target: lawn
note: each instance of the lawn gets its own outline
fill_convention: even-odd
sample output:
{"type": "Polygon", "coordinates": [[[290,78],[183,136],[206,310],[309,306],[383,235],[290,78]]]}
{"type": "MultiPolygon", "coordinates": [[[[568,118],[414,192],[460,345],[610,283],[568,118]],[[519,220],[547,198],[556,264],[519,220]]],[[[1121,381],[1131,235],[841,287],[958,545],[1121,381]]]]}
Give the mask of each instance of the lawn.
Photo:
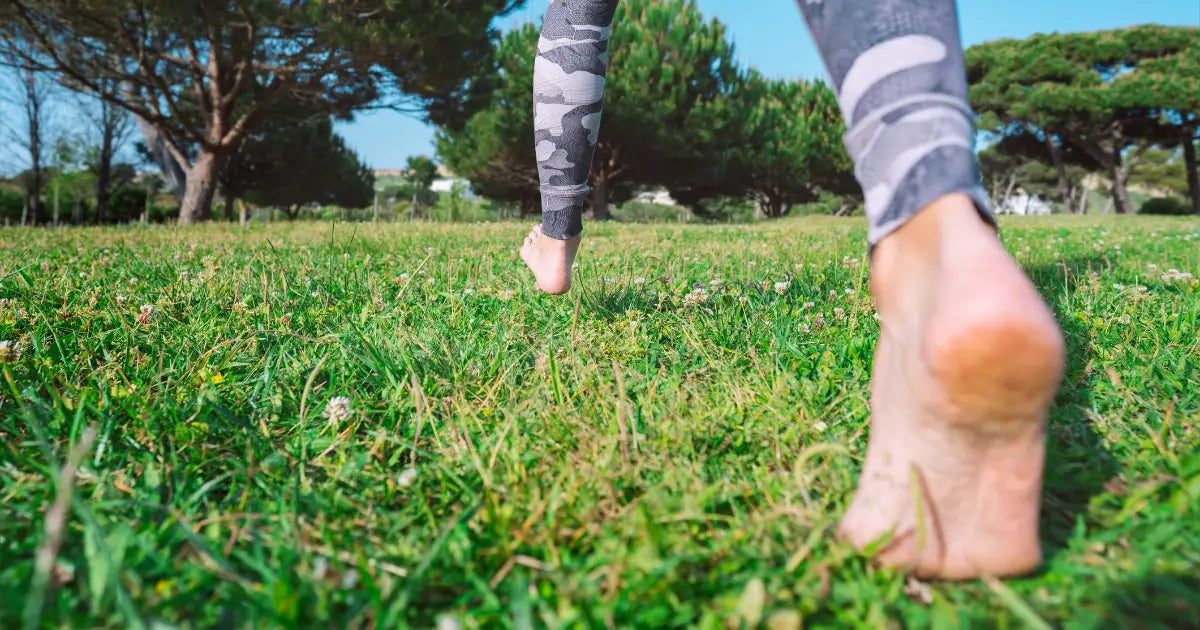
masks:
{"type": "Polygon", "coordinates": [[[1053,307],[1068,337],[1068,372],[1051,417],[1042,536],[1046,561],[1041,573],[1018,581],[924,584],[875,566],[829,534],[853,492],[866,443],[869,365],[876,336],[861,220],[804,218],[750,226],[589,225],[574,292],[565,299],[536,295],[514,251],[525,225],[389,225],[309,223],[283,226],[0,231],[0,369],[0,627],[434,627],[864,627],[1199,627],[1200,619],[1200,284],[1182,273],[1200,274],[1200,219],[1054,217],[1005,220],[1003,238],[1053,307]]]}

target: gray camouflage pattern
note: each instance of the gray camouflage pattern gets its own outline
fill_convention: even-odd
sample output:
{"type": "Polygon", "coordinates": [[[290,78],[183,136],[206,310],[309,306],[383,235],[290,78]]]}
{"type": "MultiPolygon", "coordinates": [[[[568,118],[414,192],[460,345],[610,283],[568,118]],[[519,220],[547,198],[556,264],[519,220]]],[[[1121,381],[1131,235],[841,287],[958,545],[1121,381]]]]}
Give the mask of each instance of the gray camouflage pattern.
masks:
{"type": "Polygon", "coordinates": [[[855,163],[855,175],[863,189],[869,227],[868,240],[873,245],[906,222],[922,208],[946,194],[965,193],[973,199],[983,217],[994,225],[974,154],[974,118],[967,99],[966,73],[954,0],[799,0],[799,5],[836,88],[840,107],[848,129],[844,142],[855,163]]]}
{"type": "Polygon", "coordinates": [[[589,190],[587,182],[599,133],[608,60],[608,41],[618,0],[552,0],[544,18],[535,61],[533,90],[535,146],[542,196],[542,232],[548,237],[565,240],[582,232],[582,214],[589,190]]]}

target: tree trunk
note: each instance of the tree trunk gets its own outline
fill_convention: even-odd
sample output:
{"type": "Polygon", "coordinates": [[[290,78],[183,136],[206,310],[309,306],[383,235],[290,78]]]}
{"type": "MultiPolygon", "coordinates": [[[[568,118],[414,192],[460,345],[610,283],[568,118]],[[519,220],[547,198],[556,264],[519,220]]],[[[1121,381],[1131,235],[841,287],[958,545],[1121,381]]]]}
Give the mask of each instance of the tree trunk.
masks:
{"type": "Polygon", "coordinates": [[[1134,209],[1128,195],[1127,185],[1128,171],[1121,166],[1119,155],[1114,159],[1114,163],[1110,170],[1110,176],[1112,180],[1111,193],[1114,206],[1117,213],[1122,214],[1134,214],[1134,209]]]}
{"type": "Polygon", "coordinates": [[[608,205],[607,188],[608,186],[607,175],[602,169],[596,176],[592,194],[592,205],[593,219],[598,221],[603,220],[609,220],[612,218],[608,205]]]}
{"type": "Polygon", "coordinates": [[[216,188],[216,175],[218,168],[219,157],[207,150],[201,150],[194,163],[186,172],[186,185],[179,213],[179,224],[190,224],[207,219],[211,214],[212,206],[216,188]]]}
{"type": "Polygon", "coordinates": [[[1112,137],[1112,154],[1109,163],[1109,173],[1111,180],[1111,195],[1117,214],[1133,214],[1134,210],[1128,196],[1127,181],[1130,169],[1125,166],[1122,153],[1127,145],[1120,125],[1114,125],[1111,131],[1112,137]]]}
{"type": "Polygon", "coordinates": [[[1067,179],[1064,161],[1060,149],[1049,133],[1045,133],[1045,141],[1050,152],[1052,162],[1056,170],[1060,200],[1066,207],[1067,213],[1075,213],[1069,183],[1067,179]]]}
{"type": "Polygon", "coordinates": [[[96,194],[95,223],[100,224],[105,222],[108,207],[114,146],[114,129],[106,117],[103,125],[96,185],[96,194]]]}
{"type": "Polygon", "coordinates": [[[1195,141],[1189,134],[1184,143],[1184,154],[1188,185],[1189,194],[1191,201],[1193,213],[1200,215],[1200,174],[1197,170],[1197,159],[1195,145],[1195,141]]]}
{"type": "Polygon", "coordinates": [[[165,179],[171,187],[171,191],[177,202],[182,204],[187,191],[187,175],[182,167],[169,152],[161,132],[150,123],[141,117],[134,115],[134,120],[139,129],[155,163],[159,168],[165,179]]]}
{"type": "Polygon", "coordinates": [[[249,218],[246,203],[240,200],[236,201],[238,210],[239,222],[242,226],[248,225],[249,218]]]}

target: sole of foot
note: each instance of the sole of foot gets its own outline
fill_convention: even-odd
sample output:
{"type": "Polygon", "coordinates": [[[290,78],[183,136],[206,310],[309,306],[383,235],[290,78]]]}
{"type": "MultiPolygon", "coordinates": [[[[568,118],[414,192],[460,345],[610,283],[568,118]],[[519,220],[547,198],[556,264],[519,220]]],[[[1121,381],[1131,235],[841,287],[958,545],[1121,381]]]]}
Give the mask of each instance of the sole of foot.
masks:
{"type": "Polygon", "coordinates": [[[1046,304],[967,197],[956,195],[940,199],[879,243],[874,254],[872,288],[881,318],[881,333],[873,367],[871,433],[858,491],[840,525],[840,535],[859,548],[876,546],[878,562],[936,580],[1015,576],[1033,571],[1041,562],[1038,526],[1045,446],[1045,420],[1063,372],[1064,352],[1062,334],[1046,304]]]}
{"type": "Polygon", "coordinates": [[[541,225],[533,225],[519,251],[520,257],[534,274],[538,289],[553,296],[567,293],[571,286],[572,267],[581,242],[580,235],[564,241],[543,235],[541,225]]]}

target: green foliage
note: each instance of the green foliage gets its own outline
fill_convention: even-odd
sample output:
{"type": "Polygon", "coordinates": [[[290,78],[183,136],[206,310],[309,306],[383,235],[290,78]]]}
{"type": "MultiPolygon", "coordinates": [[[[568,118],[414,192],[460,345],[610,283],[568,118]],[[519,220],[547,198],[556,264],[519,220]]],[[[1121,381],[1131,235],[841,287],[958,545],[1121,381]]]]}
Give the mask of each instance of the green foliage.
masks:
{"type": "Polygon", "coordinates": [[[972,107],[981,115],[981,125],[1002,135],[1031,134],[1043,139],[1049,137],[1064,151],[1080,151],[1101,167],[1112,182],[1113,200],[1119,212],[1132,212],[1125,183],[1146,146],[1163,141],[1164,136],[1193,138],[1196,128],[1195,114],[1200,108],[1200,28],[1147,25],[1115,30],[1084,33],[1037,35],[1024,40],[999,40],[970,47],[966,54],[972,107]]]}
{"type": "MultiPolygon", "coordinates": [[[[715,159],[717,147],[728,146],[727,131],[732,122],[724,102],[740,81],[723,24],[705,18],[693,2],[681,0],[627,0],[618,5],[610,43],[610,61],[601,134],[593,163],[592,181],[616,202],[627,200],[641,187],[667,186],[692,180],[698,169],[715,159]]],[[[538,29],[530,24],[507,34],[495,51],[500,68],[498,86],[488,106],[469,120],[461,131],[441,129],[438,135],[438,154],[454,173],[471,181],[474,192],[485,197],[513,201],[535,212],[539,203],[537,174],[533,148],[531,84],[538,29]]]]}
{"type": "Polygon", "coordinates": [[[1150,149],[1144,153],[1137,169],[1130,179],[1131,184],[1135,184],[1158,191],[1166,191],[1182,197],[1187,197],[1189,193],[1186,168],[1182,155],[1182,149],[1167,150],[1163,149],[1150,149]]]}
{"type": "Polygon", "coordinates": [[[134,186],[120,188],[111,196],[109,203],[108,220],[114,222],[131,222],[137,220],[146,209],[147,193],[145,189],[134,186]]]}
{"type": "Polygon", "coordinates": [[[330,117],[313,117],[306,115],[302,107],[276,109],[246,140],[224,170],[221,183],[227,195],[261,205],[283,208],[290,218],[295,218],[301,207],[309,204],[336,205],[347,208],[363,208],[374,202],[374,175],[345,144],[344,140],[334,132],[330,117]]]}
{"type": "Polygon", "coordinates": [[[72,0],[5,0],[6,19],[0,20],[0,54],[53,74],[59,81],[125,108],[154,130],[168,157],[186,170],[187,186],[181,217],[186,221],[204,219],[210,213],[214,179],[226,159],[273,107],[284,101],[300,102],[310,115],[344,115],[382,100],[420,112],[435,123],[458,127],[490,89],[493,19],[520,5],[520,0],[358,0],[350,2],[250,0],[243,2],[181,3],[175,0],[76,1],[72,0]]]}
{"type": "Polygon", "coordinates": [[[1187,202],[1180,198],[1174,197],[1158,197],[1149,199],[1142,203],[1139,209],[1139,213],[1151,215],[1191,215],[1192,209],[1187,202]]]}
{"type": "Polygon", "coordinates": [[[0,340],[20,342],[19,352],[0,367],[3,515],[0,519],[0,628],[15,628],[32,596],[36,561],[62,465],[90,425],[99,432],[78,473],[65,479],[75,486],[38,627],[424,628],[447,614],[467,628],[736,627],[740,601],[752,600],[764,620],[779,612],[801,613],[806,628],[1023,628],[1022,604],[1051,628],[1195,628],[1200,614],[1200,389],[1200,284],[1162,277],[1171,267],[1196,274],[1200,221],[1142,216],[1002,220],[1001,235],[1055,311],[1069,349],[1066,376],[1049,420],[1041,537],[1046,564],[1035,576],[1005,582],[1005,598],[980,582],[913,583],[897,571],[878,569],[831,534],[852,495],[866,446],[871,348],[881,334],[867,286],[863,221],[811,218],[734,226],[591,226],[571,297],[538,296],[514,250],[529,225],[381,225],[368,230],[318,224],[177,229],[0,230],[0,340]],[[350,397],[349,417],[322,416],[330,400],[350,397]],[[697,282],[708,288],[709,300],[688,307],[683,300],[697,282]],[[791,279],[783,294],[758,286],[791,279]]]}
{"type": "Polygon", "coordinates": [[[748,196],[758,204],[765,216],[775,218],[788,214],[794,205],[815,201],[824,192],[857,196],[858,189],[853,177],[852,163],[841,142],[845,130],[834,92],[822,82],[766,80],[751,72],[749,77],[739,83],[730,96],[709,107],[710,116],[724,119],[713,125],[722,130],[720,136],[723,145],[705,153],[705,160],[693,168],[691,177],[672,188],[673,197],[690,204],[717,194],[748,196]]]}
{"type": "Polygon", "coordinates": [[[25,195],[17,191],[9,189],[4,187],[0,187],[0,222],[18,223],[25,205],[25,195]]]}

